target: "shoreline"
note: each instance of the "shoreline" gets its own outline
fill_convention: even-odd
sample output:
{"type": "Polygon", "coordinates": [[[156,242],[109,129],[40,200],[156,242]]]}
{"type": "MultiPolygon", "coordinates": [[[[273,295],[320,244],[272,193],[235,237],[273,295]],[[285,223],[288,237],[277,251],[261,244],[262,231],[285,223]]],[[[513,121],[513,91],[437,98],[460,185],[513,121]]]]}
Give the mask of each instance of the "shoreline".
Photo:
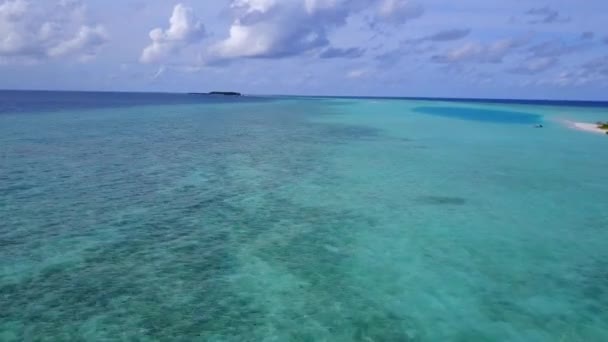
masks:
{"type": "Polygon", "coordinates": [[[569,128],[581,131],[592,133],[600,134],[604,134],[604,135],[608,134],[608,131],[600,128],[599,129],[598,124],[594,123],[574,122],[575,121],[564,120],[564,122],[569,128]]]}

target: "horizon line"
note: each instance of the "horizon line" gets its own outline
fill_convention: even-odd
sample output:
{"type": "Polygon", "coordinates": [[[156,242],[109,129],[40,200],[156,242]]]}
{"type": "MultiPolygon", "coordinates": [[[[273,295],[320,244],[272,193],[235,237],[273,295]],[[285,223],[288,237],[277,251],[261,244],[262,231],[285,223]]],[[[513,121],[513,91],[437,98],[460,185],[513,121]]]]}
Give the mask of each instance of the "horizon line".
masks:
{"type": "MultiPolygon", "coordinates": [[[[252,93],[240,93],[244,96],[257,96],[262,97],[266,96],[283,97],[323,98],[377,99],[382,99],[425,100],[430,100],[457,101],[500,102],[511,101],[540,103],[545,102],[580,103],[597,103],[608,104],[608,99],[601,100],[568,99],[512,98],[456,97],[426,96],[392,96],[388,95],[384,96],[380,95],[314,95],[292,94],[252,93]]],[[[184,95],[192,94],[192,91],[139,91],[117,90],[77,90],[63,89],[59,90],[49,89],[0,89],[0,92],[36,92],[91,93],[110,93],[133,94],[161,94],[184,95]]],[[[204,94],[209,92],[197,93],[204,94]]]]}

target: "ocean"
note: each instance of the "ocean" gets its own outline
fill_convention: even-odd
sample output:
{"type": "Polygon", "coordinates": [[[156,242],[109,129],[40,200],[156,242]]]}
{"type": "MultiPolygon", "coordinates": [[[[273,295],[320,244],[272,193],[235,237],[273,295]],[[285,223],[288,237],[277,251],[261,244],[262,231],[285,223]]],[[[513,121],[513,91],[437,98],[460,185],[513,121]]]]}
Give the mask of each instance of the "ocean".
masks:
{"type": "Polygon", "coordinates": [[[586,122],[608,121],[608,104],[599,103],[358,98],[317,98],[273,96],[215,97],[175,94],[151,94],[0,91],[0,341],[608,341],[608,136],[573,130],[563,120],[586,122]]]}

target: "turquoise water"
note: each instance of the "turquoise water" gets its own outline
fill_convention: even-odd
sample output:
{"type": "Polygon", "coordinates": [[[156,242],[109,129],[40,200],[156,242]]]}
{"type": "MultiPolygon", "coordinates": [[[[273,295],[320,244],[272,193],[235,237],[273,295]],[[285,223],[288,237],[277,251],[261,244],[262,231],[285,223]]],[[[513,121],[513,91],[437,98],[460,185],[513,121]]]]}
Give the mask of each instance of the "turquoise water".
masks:
{"type": "Polygon", "coordinates": [[[483,108],[467,107],[457,107],[450,105],[451,106],[433,107],[422,106],[414,108],[413,111],[417,113],[421,113],[466,120],[498,123],[529,124],[539,123],[542,119],[540,115],[510,110],[500,110],[483,108]]]}
{"type": "Polygon", "coordinates": [[[608,137],[568,129],[558,120],[607,121],[608,108],[363,99],[311,99],[281,98],[232,102],[185,99],[123,100],[104,105],[73,105],[73,99],[50,103],[51,94],[29,96],[48,96],[32,108],[5,104],[0,119],[0,341],[136,340],[140,341],[607,341],[608,331],[608,137]],[[533,129],[535,122],[543,122],[545,129],[533,129]]]}

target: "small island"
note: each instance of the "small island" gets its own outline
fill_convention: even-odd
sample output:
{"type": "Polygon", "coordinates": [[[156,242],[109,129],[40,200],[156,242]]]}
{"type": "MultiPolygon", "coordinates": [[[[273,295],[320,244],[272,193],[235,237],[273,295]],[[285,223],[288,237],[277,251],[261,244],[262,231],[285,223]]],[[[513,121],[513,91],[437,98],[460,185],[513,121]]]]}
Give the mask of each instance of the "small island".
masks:
{"type": "Polygon", "coordinates": [[[216,95],[233,96],[242,96],[242,94],[237,92],[229,92],[217,91],[213,91],[208,94],[210,95],[216,95]]]}
{"type": "Polygon", "coordinates": [[[606,134],[608,134],[608,122],[598,122],[597,125],[598,129],[600,129],[604,131],[605,131],[606,134]]]}
{"type": "Polygon", "coordinates": [[[578,130],[593,133],[600,134],[604,134],[608,135],[608,122],[585,123],[583,122],[575,122],[567,120],[562,121],[569,127],[578,130]]]}
{"type": "Polygon", "coordinates": [[[211,91],[213,92],[205,93],[189,93],[189,95],[212,95],[231,96],[242,96],[242,94],[238,92],[234,92],[216,91],[211,91]]]}

